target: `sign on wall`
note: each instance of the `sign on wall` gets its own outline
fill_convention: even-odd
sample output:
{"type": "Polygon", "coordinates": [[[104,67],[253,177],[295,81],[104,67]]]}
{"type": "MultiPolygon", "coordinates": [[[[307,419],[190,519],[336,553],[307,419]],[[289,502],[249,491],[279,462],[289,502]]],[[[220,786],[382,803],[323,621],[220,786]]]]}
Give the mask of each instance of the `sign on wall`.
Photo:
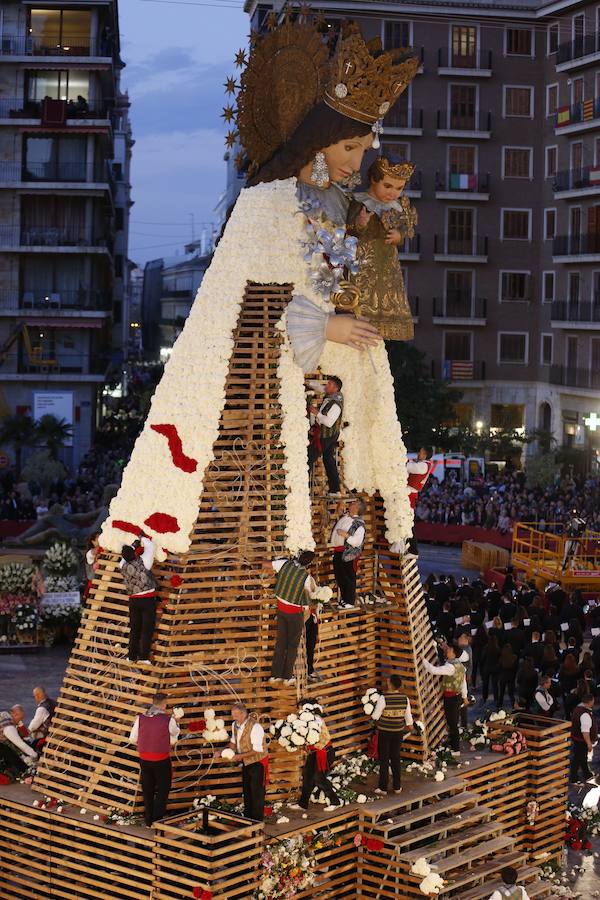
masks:
{"type": "MultiPolygon", "coordinates": [[[[74,420],[74,411],[73,392],[59,392],[42,391],[33,393],[33,417],[35,421],[39,421],[43,415],[52,415],[59,421],[63,419],[70,425],[73,426],[74,420]]],[[[72,446],[72,438],[65,440],[65,446],[72,446]]]]}

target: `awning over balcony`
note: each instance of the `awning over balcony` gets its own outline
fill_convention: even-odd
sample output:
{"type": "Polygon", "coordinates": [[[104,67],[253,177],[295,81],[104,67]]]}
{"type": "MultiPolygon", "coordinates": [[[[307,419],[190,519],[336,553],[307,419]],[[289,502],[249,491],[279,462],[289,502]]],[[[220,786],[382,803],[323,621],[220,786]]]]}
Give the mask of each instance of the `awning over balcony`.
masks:
{"type": "Polygon", "coordinates": [[[105,322],[105,318],[61,317],[63,316],[49,317],[38,317],[34,315],[28,314],[26,318],[26,323],[28,326],[35,327],[43,326],[61,330],[69,328],[102,328],[105,322]]]}

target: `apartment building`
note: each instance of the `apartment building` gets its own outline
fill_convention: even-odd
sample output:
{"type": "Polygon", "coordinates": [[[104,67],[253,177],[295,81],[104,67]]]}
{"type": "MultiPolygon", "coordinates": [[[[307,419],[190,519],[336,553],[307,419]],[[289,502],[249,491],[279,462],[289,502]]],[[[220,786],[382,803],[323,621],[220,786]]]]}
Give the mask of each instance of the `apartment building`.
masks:
{"type": "Polygon", "coordinates": [[[32,3],[27,0],[2,0],[0,7],[0,384],[4,413],[56,414],[72,422],[74,435],[67,462],[77,463],[92,441],[99,396],[109,367],[121,364],[129,336],[127,240],[130,199],[129,168],[132,141],[128,117],[128,98],[120,93],[119,25],[116,0],[32,3]]]}
{"type": "MultiPolygon", "coordinates": [[[[379,36],[385,48],[412,45],[421,56],[420,73],[385,120],[384,148],[393,157],[412,160],[417,168],[408,192],[419,211],[418,235],[400,249],[416,325],[415,344],[427,354],[434,372],[463,391],[458,417],[474,426],[541,428],[552,431],[560,444],[582,445],[592,437],[583,420],[598,408],[600,380],[600,3],[528,0],[459,3],[393,0],[318,0],[330,31],[345,17],[359,22],[366,38],[379,36]]],[[[282,4],[247,1],[246,9],[255,28],[264,28],[267,14],[282,4]]]]}

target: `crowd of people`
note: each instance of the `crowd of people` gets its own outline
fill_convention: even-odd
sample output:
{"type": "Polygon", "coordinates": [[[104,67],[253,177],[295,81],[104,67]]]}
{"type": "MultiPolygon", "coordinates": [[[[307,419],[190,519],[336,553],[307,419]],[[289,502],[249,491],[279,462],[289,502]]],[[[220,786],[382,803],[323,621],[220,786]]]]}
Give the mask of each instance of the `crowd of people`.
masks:
{"type": "Polygon", "coordinates": [[[475,526],[510,533],[515,522],[532,522],[539,530],[559,530],[569,519],[574,507],[585,517],[589,530],[600,530],[600,481],[596,478],[582,478],[565,475],[551,487],[527,487],[525,473],[519,470],[491,476],[482,477],[463,483],[449,475],[440,484],[435,477],[430,478],[421,493],[415,511],[417,521],[435,524],[475,526]]]}
{"type": "Polygon", "coordinates": [[[458,584],[452,576],[430,576],[425,584],[427,610],[444,659],[458,659],[465,668],[469,691],[480,690],[483,703],[493,702],[498,710],[509,705],[512,709],[578,722],[583,717],[583,732],[572,739],[587,748],[584,756],[575,752],[579,748],[575,744],[571,765],[571,781],[576,781],[582,771],[585,780],[593,776],[586,759],[593,740],[584,738],[596,729],[591,709],[600,695],[600,604],[578,591],[568,593],[558,585],[552,585],[541,594],[532,582],[516,585],[510,572],[500,591],[495,583],[488,586],[478,578],[471,582],[464,576],[458,584]],[[589,645],[584,643],[584,634],[589,627],[592,636],[589,645]]]}

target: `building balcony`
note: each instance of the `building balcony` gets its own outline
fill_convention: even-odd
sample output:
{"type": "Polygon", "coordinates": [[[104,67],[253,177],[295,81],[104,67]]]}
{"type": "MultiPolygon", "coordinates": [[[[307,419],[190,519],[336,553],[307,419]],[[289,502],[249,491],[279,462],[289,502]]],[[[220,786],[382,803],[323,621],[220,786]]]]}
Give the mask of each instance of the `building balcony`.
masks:
{"type": "Polygon", "coordinates": [[[586,390],[598,391],[600,388],[600,371],[589,368],[585,368],[557,365],[553,365],[549,367],[548,380],[550,384],[558,385],[586,390]]]}
{"type": "Polygon", "coordinates": [[[600,262],[600,233],[588,233],[590,234],[572,235],[562,235],[556,236],[553,240],[553,261],[558,262],[600,262]]]}
{"type": "Polygon", "coordinates": [[[478,325],[486,325],[486,317],[487,300],[483,298],[475,298],[468,294],[456,292],[447,294],[444,298],[433,298],[433,324],[478,325]]]}
{"type": "Polygon", "coordinates": [[[451,51],[447,47],[438,49],[438,75],[458,76],[463,75],[470,77],[492,77],[492,52],[488,50],[477,50],[472,53],[464,55],[451,51]]]}
{"type": "Polygon", "coordinates": [[[486,374],[486,366],[485,361],[432,360],[431,369],[432,378],[452,382],[459,382],[480,381],[485,380],[486,374]]]}
{"type": "Polygon", "coordinates": [[[600,296],[597,296],[593,301],[553,301],[551,305],[551,322],[554,327],[571,329],[575,327],[585,330],[594,330],[600,328],[600,296]]]}
{"type": "Polygon", "coordinates": [[[76,59],[102,58],[101,59],[113,58],[115,51],[115,43],[109,39],[90,40],[89,34],[74,36],[67,44],[54,43],[29,35],[1,35],[0,40],[0,58],[7,57],[13,62],[20,57],[29,60],[33,57],[38,57],[46,61],[50,58],[62,58],[67,57],[70,65],[76,59]]]}
{"type": "MultiPolygon", "coordinates": [[[[21,98],[0,98],[0,120],[8,120],[11,124],[18,120],[35,121],[43,118],[43,101],[25,100],[21,98]]],[[[104,124],[110,124],[110,109],[106,103],[98,102],[89,102],[65,101],[65,109],[66,123],[79,124],[84,121],[102,122],[104,124]]]]}
{"type": "Polygon", "coordinates": [[[463,262],[486,263],[488,259],[488,237],[475,236],[468,238],[456,239],[444,234],[440,235],[436,234],[434,238],[434,260],[444,262],[456,261],[463,262]]]}
{"type": "Polygon", "coordinates": [[[24,356],[18,360],[17,374],[27,376],[43,375],[45,380],[48,375],[60,376],[71,375],[76,375],[80,377],[92,376],[94,381],[104,377],[109,367],[110,361],[105,354],[69,354],[65,353],[57,358],[48,351],[41,354],[39,359],[28,359],[24,356]]]}
{"type": "Polygon", "coordinates": [[[106,161],[96,164],[83,160],[78,162],[62,162],[54,161],[42,163],[29,163],[25,165],[12,162],[0,162],[0,189],[27,186],[27,189],[54,189],[59,185],[61,190],[68,186],[72,186],[78,189],[110,190],[113,186],[113,178],[109,163],[106,161]]]}
{"type": "Polygon", "coordinates": [[[577,197],[592,195],[600,193],[600,166],[588,167],[557,172],[553,179],[552,186],[555,194],[557,198],[567,199],[577,197]]]}
{"type": "Polygon", "coordinates": [[[464,174],[436,172],[435,183],[436,199],[458,200],[462,199],[475,200],[488,200],[490,196],[489,190],[490,174],[464,174]]]}
{"type": "Polygon", "coordinates": [[[93,313],[108,313],[111,308],[111,295],[106,292],[82,289],[78,290],[65,290],[53,288],[46,290],[0,290],[0,315],[11,315],[29,312],[34,316],[37,314],[50,315],[74,312],[78,314],[93,313]]]}
{"type": "Polygon", "coordinates": [[[562,72],[596,63],[600,60],[600,33],[597,32],[592,34],[581,36],[569,41],[563,43],[559,45],[556,58],[556,72],[562,72]]]}
{"type": "Polygon", "coordinates": [[[455,138],[463,137],[471,139],[491,139],[491,113],[480,111],[469,114],[461,114],[451,109],[437,110],[437,136],[455,138]]]}
{"type": "Polygon", "coordinates": [[[559,108],[555,116],[555,134],[560,134],[562,135],[595,129],[600,127],[600,98],[595,98],[569,106],[559,108]]]}
{"type": "Polygon", "coordinates": [[[412,108],[401,108],[394,106],[384,118],[384,134],[399,134],[419,136],[423,134],[423,110],[412,108]]]}
{"type": "Polygon", "coordinates": [[[403,244],[398,245],[398,252],[402,260],[420,260],[420,235],[416,235],[412,238],[406,238],[403,244]]]}
{"type": "Polygon", "coordinates": [[[78,227],[33,227],[20,229],[16,226],[0,226],[0,251],[37,252],[47,252],[49,248],[55,248],[58,253],[62,250],[73,252],[79,251],[89,253],[112,253],[112,241],[104,235],[97,235],[78,227]]]}

